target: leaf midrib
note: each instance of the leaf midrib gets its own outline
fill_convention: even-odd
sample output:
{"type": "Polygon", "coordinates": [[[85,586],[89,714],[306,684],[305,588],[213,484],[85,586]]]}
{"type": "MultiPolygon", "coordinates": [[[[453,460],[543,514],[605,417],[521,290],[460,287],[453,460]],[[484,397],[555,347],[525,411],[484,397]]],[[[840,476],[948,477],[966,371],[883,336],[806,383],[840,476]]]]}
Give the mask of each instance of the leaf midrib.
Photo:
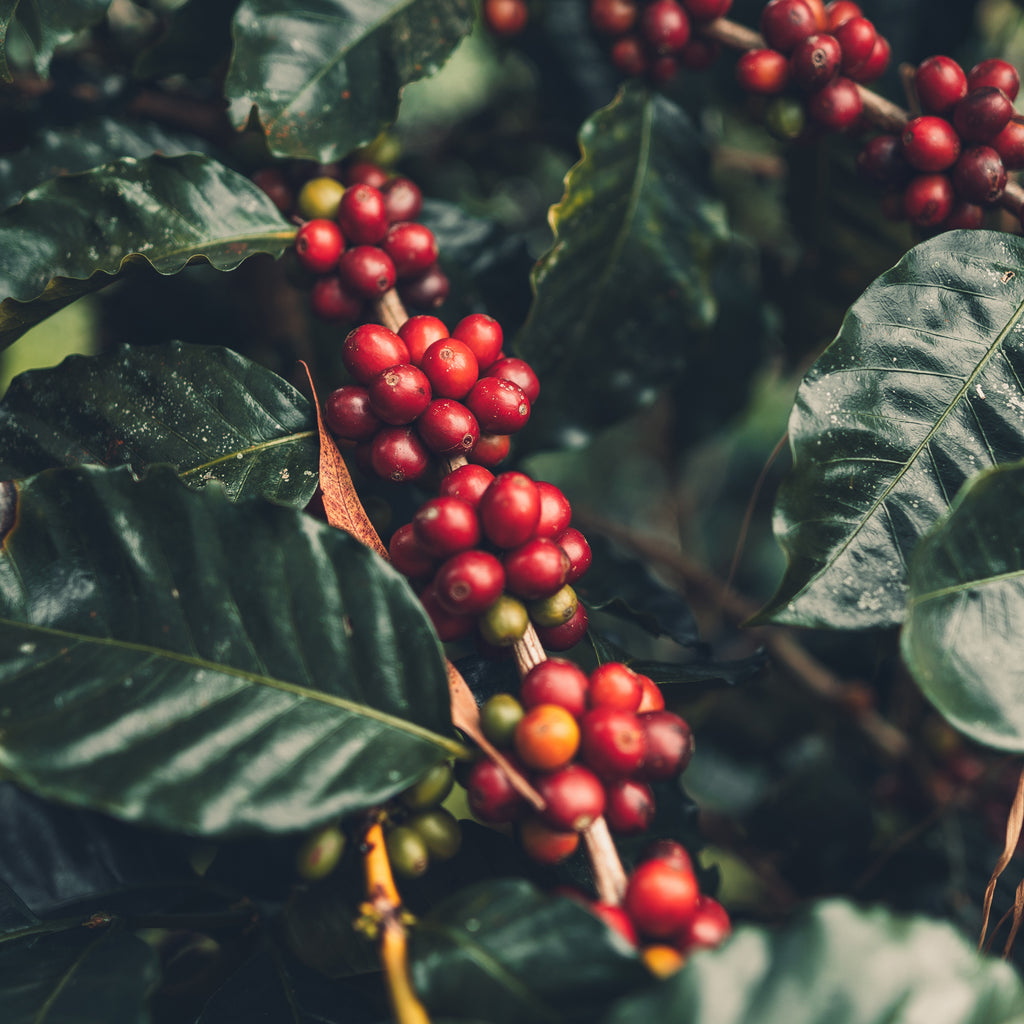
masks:
{"type": "Polygon", "coordinates": [[[918,606],[927,602],[985,587],[1013,580],[1024,580],[1024,568],[1007,572],[966,581],[923,593],[915,596],[911,595],[908,600],[908,606],[918,606]]]}

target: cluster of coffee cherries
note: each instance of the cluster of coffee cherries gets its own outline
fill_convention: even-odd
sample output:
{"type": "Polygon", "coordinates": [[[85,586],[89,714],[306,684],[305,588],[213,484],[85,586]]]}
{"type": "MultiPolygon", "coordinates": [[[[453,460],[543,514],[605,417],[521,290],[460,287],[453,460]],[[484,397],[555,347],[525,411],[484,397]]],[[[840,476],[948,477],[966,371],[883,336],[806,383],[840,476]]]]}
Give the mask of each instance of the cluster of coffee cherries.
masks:
{"type": "Polygon", "coordinates": [[[495,475],[483,465],[464,464],[443,477],[438,496],[425,501],[410,522],[399,527],[388,542],[392,564],[413,582],[442,642],[477,636],[485,649],[509,647],[521,640],[532,622],[542,644],[550,650],[565,650],[577,643],[587,631],[588,617],[572,586],[589,567],[593,555],[583,534],[571,526],[571,506],[560,489],[515,470],[495,475]]]}
{"type": "MultiPolygon", "coordinates": [[[[327,321],[360,322],[369,304],[394,287],[405,304],[423,311],[438,308],[448,295],[449,282],[438,262],[438,244],[432,231],[416,219],[422,211],[423,195],[416,183],[404,176],[391,176],[377,164],[365,161],[308,178],[294,193],[282,171],[275,168],[257,172],[253,179],[266,191],[283,210],[301,223],[293,245],[299,265],[310,275],[310,307],[317,316],[327,321]]],[[[318,168],[322,173],[333,170],[330,166],[318,168]]]]}
{"type": "Polygon", "coordinates": [[[900,135],[882,133],[866,143],[858,156],[858,166],[865,175],[888,189],[886,209],[893,217],[905,217],[922,229],[980,228],[986,207],[998,203],[1005,189],[1009,171],[1024,168],[1024,125],[1015,120],[1013,102],[1021,83],[1017,70],[1003,59],[986,59],[967,72],[953,59],[941,55],[928,58],[914,70],[914,88],[922,113],[908,121],[900,135]]]}
{"type": "Polygon", "coordinates": [[[410,878],[422,876],[433,862],[448,860],[456,855],[461,845],[462,835],[458,819],[442,804],[454,786],[454,773],[450,763],[442,762],[432,768],[416,783],[387,805],[384,825],[385,843],[389,861],[396,874],[410,878]]]}
{"type": "Polygon", "coordinates": [[[694,70],[703,70],[712,64],[720,51],[720,45],[693,30],[727,14],[732,5],[732,0],[589,0],[589,20],[594,31],[608,43],[611,62],[623,74],[630,77],[645,77],[658,85],[674,78],[681,66],[694,70]]]}
{"type": "Polygon", "coordinates": [[[786,96],[789,101],[776,103],[766,116],[780,134],[793,137],[801,132],[806,115],[820,130],[845,131],[859,124],[864,104],[857,84],[874,81],[887,69],[891,54],[889,43],[851,0],[834,0],[826,5],[808,0],[771,0],[762,11],[759,28],[767,47],[746,51],[737,61],[736,76],[740,86],[751,93],[767,96],[786,96]]]}
{"type": "Polygon", "coordinates": [[[327,425],[340,440],[356,443],[355,456],[360,466],[383,478],[398,482],[420,479],[435,461],[464,457],[480,465],[495,466],[510,453],[511,436],[526,425],[539,392],[539,379],[526,361],[502,354],[503,332],[497,320],[485,314],[469,314],[450,331],[440,319],[427,313],[408,318],[396,332],[377,323],[364,323],[350,331],[342,345],[341,359],[355,382],[332,390],[323,408],[327,425]]]}

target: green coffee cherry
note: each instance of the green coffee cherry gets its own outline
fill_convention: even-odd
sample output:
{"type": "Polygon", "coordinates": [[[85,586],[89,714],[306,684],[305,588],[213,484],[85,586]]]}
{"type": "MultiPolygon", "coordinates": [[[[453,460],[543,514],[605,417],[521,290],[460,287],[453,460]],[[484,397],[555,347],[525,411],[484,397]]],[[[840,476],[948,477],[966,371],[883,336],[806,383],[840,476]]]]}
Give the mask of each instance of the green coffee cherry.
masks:
{"type": "Polygon", "coordinates": [[[300,877],[310,880],[320,880],[330,874],[337,865],[345,849],[346,840],[344,835],[337,826],[325,826],[309,835],[300,848],[296,856],[296,868],[300,877]]]}
{"type": "Polygon", "coordinates": [[[416,814],[406,822],[406,826],[418,833],[427,846],[431,857],[441,860],[449,859],[457,853],[461,845],[462,833],[458,820],[444,807],[416,814]]]}
{"type": "Polygon", "coordinates": [[[524,714],[524,710],[521,704],[511,693],[499,693],[488,699],[480,709],[480,726],[486,738],[498,748],[508,748],[512,746],[513,735],[517,724],[524,714]]]}
{"type": "Polygon", "coordinates": [[[392,869],[396,874],[408,878],[418,877],[425,873],[429,865],[430,853],[427,843],[417,830],[401,824],[390,830],[385,837],[385,846],[392,869]]]}
{"type": "Polygon", "coordinates": [[[538,625],[544,627],[554,627],[559,626],[570,620],[577,610],[578,604],[578,599],[572,587],[566,584],[554,594],[544,599],[532,602],[529,606],[529,617],[538,625]]]}
{"type": "Polygon", "coordinates": [[[404,806],[413,811],[426,810],[441,804],[451,791],[454,781],[453,769],[448,762],[441,762],[430,769],[419,781],[399,795],[399,799],[404,806]]]}

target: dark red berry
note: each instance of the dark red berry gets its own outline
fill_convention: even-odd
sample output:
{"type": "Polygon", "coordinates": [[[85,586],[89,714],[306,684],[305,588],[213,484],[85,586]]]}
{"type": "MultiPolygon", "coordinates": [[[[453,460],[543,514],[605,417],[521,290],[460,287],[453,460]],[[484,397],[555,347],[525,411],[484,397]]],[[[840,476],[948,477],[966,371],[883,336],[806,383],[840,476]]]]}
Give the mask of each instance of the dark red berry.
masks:
{"type": "Polygon", "coordinates": [[[834,131],[842,131],[854,125],[860,117],[863,106],[862,100],[856,84],[847,77],[839,76],[811,95],[807,103],[808,114],[821,126],[834,131]]]}
{"type": "Polygon", "coordinates": [[[903,155],[902,141],[899,136],[892,134],[881,134],[867,141],[863,146],[857,157],[858,170],[867,178],[881,184],[901,184],[911,176],[912,171],[903,155]]]}
{"type": "Polygon", "coordinates": [[[447,297],[450,289],[450,282],[438,263],[416,278],[406,279],[399,283],[398,292],[404,303],[420,309],[435,309],[441,306],[447,297]]]}
{"type": "Polygon", "coordinates": [[[631,29],[637,20],[637,7],[634,0],[591,0],[589,11],[590,23],[599,34],[615,37],[623,35],[631,29]]]}
{"type": "Polygon", "coordinates": [[[537,481],[536,483],[541,499],[541,512],[535,532],[536,537],[559,538],[569,526],[571,519],[571,506],[564,494],[558,487],[545,481],[537,481]]]}
{"type": "Polygon", "coordinates": [[[468,346],[476,358],[481,371],[491,367],[501,353],[503,341],[503,331],[497,320],[485,314],[476,313],[465,316],[452,331],[450,335],[468,346]]]}
{"type": "Polygon", "coordinates": [[[544,538],[534,538],[507,552],[503,558],[507,588],[510,593],[525,600],[539,600],[557,592],[564,584],[571,565],[563,549],[552,540],[544,538]]]}
{"type": "Polygon", "coordinates": [[[903,154],[906,162],[919,171],[932,172],[944,170],[952,166],[960,155],[961,148],[960,139],[952,124],[946,118],[930,115],[924,115],[912,119],[905,125],[902,135],[903,154]]]}
{"type": "Polygon", "coordinates": [[[408,349],[401,337],[382,325],[369,323],[358,326],[347,335],[342,347],[342,360],[346,368],[359,383],[366,384],[385,369],[398,364],[410,362],[408,349]]]}
{"type": "Polygon", "coordinates": [[[590,547],[583,534],[573,527],[569,527],[562,534],[555,538],[557,542],[569,556],[571,567],[566,583],[573,583],[581,577],[591,565],[592,559],[592,553],[590,547]]]}
{"type": "Polygon", "coordinates": [[[594,915],[598,917],[619,934],[632,946],[638,946],[639,939],[636,929],[628,915],[621,906],[598,902],[589,904],[589,908],[594,915]]]}
{"type": "Polygon", "coordinates": [[[578,719],[586,711],[586,697],[589,685],[587,675],[577,666],[568,660],[557,658],[549,658],[532,667],[523,678],[520,689],[520,700],[524,708],[549,703],[563,707],[578,719]]]}
{"type": "Polygon", "coordinates": [[[263,190],[273,202],[279,211],[286,214],[290,212],[295,202],[295,197],[283,171],[277,167],[269,167],[258,170],[251,175],[251,180],[263,190]]]}
{"type": "Polygon", "coordinates": [[[921,107],[925,113],[936,114],[945,114],[966,95],[968,87],[966,75],[959,63],[947,56],[938,55],[927,58],[917,68],[914,75],[915,88],[921,107]]]}
{"type": "Polygon", "coordinates": [[[505,572],[498,558],[488,552],[473,549],[460,552],[448,558],[438,569],[434,579],[434,586],[438,600],[447,611],[464,615],[478,615],[487,609],[502,595],[505,583],[505,572]]]}
{"type": "Polygon", "coordinates": [[[390,223],[402,222],[415,220],[421,214],[423,203],[423,197],[420,188],[408,177],[398,176],[381,187],[384,198],[385,209],[390,223]]]}
{"type": "Polygon", "coordinates": [[[639,714],[639,720],[644,733],[645,751],[641,772],[643,778],[650,781],[661,781],[677,777],[688,765],[694,749],[693,734],[687,722],[673,712],[663,710],[639,714]]]}
{"type": "Polygon", "coordinates": [[[638,674],[622,662],[606,662],[593,670],[589,678],[588,703],[589,707],[609,707],[634,712],[638,710],[643,694],[643,688],[638,674]]]}
{"type": "Polygon", "coordinates": [[[507,357],[499,359],[490,366],[482,376],[495,377],[509,380],[518,385],[526,395],[532,407],[539,397],[540,389],[539,379],[530,366],[526,361],[513,357],[507,357]]]}
{"type": "Polygon", "coordinates": [[[998,58],[991,58],[981,62],[973,67],[967,75],[967,84],[969,92],[986,87],[994,87],[999,89],[1012,101],[1016,98],[1020,84],[1020,78],[1016,68],[1006,61],[998,58]]]}
{"type": "Polygon", "coordinates": [[[346,287],[336,275],[330,274],[320,277],[315,281],[310,292],[310,306],[315,315],[326,321],[356,321],[361,317],[364,304],[363,298],[346,287]]]}
{"type": "Polygon", "coordinates": [[[470,462],[488,467],[496,466],[508,456],[511,444],[509,436],[482,432],[479,439],[468,457],[470,462]]]}
{"type": "Polygon", "coordinates": [[[426,580],[432,578],[439,562],[428,552],[416,538],[412,523],[405,523],[393,533],[388,546],[388,552],[393,566],[410,580],[426,580]]]}
{"type": "Polygon", "coordinates": [[[788,57],[775,49],[755,49],[744,52],[738,59],[736,65],[736,77],[739,84],[746,91],[761,95],[773,95],[783,92],[789,82],[790,68],[788,57]]]}
{"type": "Polygon", "coordinates": [[[528,9],[524,0],[484,0],[483,9],[483,19],[485,24],[493,34],[503,37],[512,37],[522,32],[528,21],[528,9]]]}
{"type": "Polygon", "coordinates": [[[414,277],[427,271],[438,259],[438,247],[436,239],[432,231],[424,225],[416,222],[398,222],[389,227],[381,244],[384,250],[389,256],[394,264],[397,277],[402,278],[414,277]]]}
{"type": "Polygon", "coordinates": [[[688,15],[676,0],[653,0],[644,7],[640,17],[640,32],[652,52],[659,55],[673,54],[679,52],[690,39],[691,27],[688,15]]]}
{"type": "Polygon", "coordinates": [[[498,377],[484,377],[474,383],[465,398],[466,404],[476,417],[483,431],[507,435],[517,432],[529,421],[531,410],[530,402],[521,388],[510,380],[498,377]]]}
{"type": "Polygon", "coordinates": [[[952,211],[955,195],[951,179],[945,174],[920,174],[909,182],[904,191],[903,200],[904,211],[907,218],[920,227],[935,227],[942,223],[952,211]]]}
{"type": "Polygon", "coordinates": [[[358,161],[349,165],[345,170],[342,177],[344,184],[349,187],[361,184],[365,184],[380,190],[384,188],[388,180],[387,172],[376,164],[369,161],[358,161]]]}
{"type": "Polygon", "coordinates": [[[667,939],[682,931],[696,914],[700,896],[699,889],[694,873],[680,870],[663,860],[650,860],[637,865],[628,881],[623,906],[642,935],[654,939],[667,939]]]}
{"type": "Polygon", "coordinates": [[[568,831],[584,831],[605,811],[605,791],[603,785],[594,773],[584,766],[574,763],[562,768],[536,777],[534,781],[535,788],[545,801],[545,808],[541,813],[542,817],[551,827],[568,831]]]}
{"type": "MultiPolygon", "coordinates": [[[[435,396],[456,399],[464,399],[477,381],[479,372],[476,357],[467,345],[457,339],[449,338],[437,341],[426,350],[420,362],[420,367],[429,379],[435,396]]],[[[470,407],[479,422],[481,418],[470,407]]],[[[481,421],[481,429],[487,429],[481,421]]]]}
{"type": "Polygon", "coordinates": [[[629,77],[639,77],[645,75],[648,69],[649,63],[643,42],[635,34],[626,34],[617,39],[612,46],[610,53],[610,58],[614,66],[623,74],[629,77]]]}
{"type": "Polygon", "coordinates": [[[644,730],[639,718],[634,712],[608,707],[599,707],[588,710],[580,720],[581,746],[581,757],[590,768],[604,779],[624,778],[635,773],[643,764],[645,753],[645,741],[644,730]]]}
{"type": "Polygon", "coordinates": [[[491,760],[485,758],[476,762],[470,770],[465,786],[470,810],[479,820],[493,824],[510,822],[520,816],[525,807],[525,802],[515,789],[504,770],[491,760]]]}
{"type": "Polygon", "coordinates": [[[953,121],[956,128],[964,142],[981,142],[986,143],[1004,129],[1014,113],[1013,105],[1001,89],[990,86],[983,86],[968,92],[967,96],[957,104],[953,111],[953,121]]]}
{"type": "Polygon", "coordinates": [[[477,508],[484,533],[488,539],[499,548],[512,549],[522,544],[532,536],[540,515],[540,496],[536,485],[530,477],[521,472],[511,471],[497,475],[483,495],[477,508]]]}
{"type": "Polygon", "coordinates": [[[429,382],[420,369],[408,363],[400,363],[386,369],[371,380],[367,386],[371,406],[378,417],[385,422],[394,425],[408,424],[416,420],[431,402],[431,392],[429,382]]]}
{"type": "Polygon", "coordinates": [[[984,210],[982,206],[962,200],[957,200],[954,205],[949,215],[941,225],[944,230],[961,229],[976,229],[982,226],[984,218],[984,210]]]}
{"type": "Polygon", "coordinates": [[[789,58],[791,79],[800,87],[808,91],[819,89],[838,74],[843,52],[836,38],[826,33],[815,33],[798,43],[789,58]]]}
{"type": "Polygon", "coordinates": [[[606,800],[604,813],[609,827],[613,832],[624,835],[636,835],[644,833],[649,829],[654,818],[656,807],[653,791],[646,783],[630,779],[620,779],[607,783],[605,791],[606,800]]]}
{"type": "Polygon", "coordinates": [[[645,847],[640,861],[658,860],[668,863],[677,870],[688,872],[694,872],[692,858],[684,845],[676,840],[668,838],[661,838],[655,840],[645,847]]]}
{"type": "Polygon", "coordinates": [[[542,645],[546,650],[557,651],[569,650],[582,640],[588,630],[588,615],[582,602],[578,602],[576,610],[567,621],[553,626],[545,626],[535,625],[536,632],[542,645]]]}
{"type": "Polygon", "coordinates": [[[702,36],[693,36],[678,55],[679,62],[688,69],[696,71],[707,70],[714,64],[721,52],[721,44],[716,40],[712,40],[702,36]]]}
{"type": "Polygon", "coordinates": [[[444,476],[439,487],[439,493],[444,496],[452,496],[462,498],[475,508],[483,494],[495,477],[486,467],[469,464],[459,467],[444,476]]]}
{"type": "Polygon", "coordinates": [[[307,269],[320,274],[328,273],[337,266],[345,244],[341,231],[335,222],[321,218],[308,221],[298,229],[295,240],[295,250],[300,263],[307,269]]]}
{"type": "Polygon", "coordinates": [[[375,473],[382,478],[397,482],[414,481],[424,474],[429,464],[429,453],[412,430],[407,427],[395,426],[382,428],[370,443],[370,462],[375,473]]]}
{"type": "Polygon", "coordinates": [[[878,35],[870,54],[865,60],[846,70],[846,76],[855,82],[864,83],[873,82],[884,74],[889,64],[891,56],[891,48],[887,39],[882,36],[878,35]]]}
{"type": "Polygon", "coordinates": [[[441,456],[465,455],[472,451],[480,436],[479,426],[473,414],[461,403],[453,399],[434,399],[417,420],[416,428],[421,438],[430,450],[441,456]]]}
{"type": "Polygon", "coordinates": [[[350,185],[342,195],[338,210],[338,221],[345,236],[349,241],[358,245],[374,245],[384,238],[388,228],[388,221],[383,193],[377,188],[364,183],[350,185]]]}
{"type": "Polygon", "coordinates": [[[851,0],[831,0],[825,7],[828,31],[832,31],[851,18],[863,16],[861,8],[851,0]]]}
{"type": "Polygon", "coordinates": [[[474,547],[480,542],[480,524],[473,506],[459,498],[448,496],[443,496],[427,500],[418,510],[412,520],[415,536],[426,551],[438,558],[445,558],[474,547]]]}
{"type": "Polygon", "coordinates": [[[1002,195],[1007,183],[1007,173],[999,153],[992,147],[983,145],[971,147],[965,150],[953,168],[952,173],[953,184],[958,197],[971,203],[990,204],[997,202],[1002,195]]]}
{"type": "Polygon", "coordinates": [[[324,417],[327,425],[332,432],[346,440],[355,441],[370,440],[382,426],[382,422],[372,409],[367,388],[357,385],[345,385],[330,393],[324,405],[324,417]]]}
{"type": "Polygon", "coordinates": [[[449,333],[443,322],[435,316],[422,314],[408,318],[398,330],[398,334],[406,343],[409,350],[409,361],[418,366],[426,349],[434,342],[448,337],[449,333]]]}
{"type": "Polygon", "coordinates": [[[843,73],[865,61],[873,50],[877,37],[875,26],[865,17],[852,17],[834,29],[833,33],[842,50],[841,65],[843,73]]]}
{"type": "Polygon", "coordinates": [[[338,274],[342,281],[356,293],[368,299],[378,298],[394,286],[396,279],[395,267],[389,256],[379,247],[372,245],[360,245],[345,251],[341,256],[338,266],[338,274]]]}
{"type": "Polygon", "coordinates": [[[818,27],[812,10],[805,0],[770,0],[761,13],[759,26],[761,34],[770,48],[788,54],[805,38],[817,31],[818,27]]]}
{"type": "Polygon", "coordinates": [[[476,620],[475,616],[455,614],[446,610],[437,598],[436,590],[431,581],[420,593],[420,602],[427,613],[438,637],[443,643],[465,638],[476,630],[476,620]]]}
{"type": "Polygon", "coordinates": [[[1024,125],[1012,119],[989,143],[999,154],[1006,170],[1018,170],[1024,168],[1024,125]]]}
{"type": "Polygon", "coordinates": [[[682,0],[683,5],[693,20],[701,22],[711,21],[726,15],[732,7],[733,0],[682,0]]]}

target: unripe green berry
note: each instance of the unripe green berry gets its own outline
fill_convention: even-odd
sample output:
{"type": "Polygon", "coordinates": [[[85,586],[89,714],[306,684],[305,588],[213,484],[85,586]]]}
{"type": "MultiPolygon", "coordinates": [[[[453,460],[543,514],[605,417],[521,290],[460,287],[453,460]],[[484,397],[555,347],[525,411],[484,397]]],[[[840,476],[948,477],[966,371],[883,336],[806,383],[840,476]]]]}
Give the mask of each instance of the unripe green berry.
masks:
{"type": "Polygon", "coordinates": [[[486,642],[494,646],[510,646],[523,637],[529,623],[529,617],[525,606],[517,600],[507,595],[503,595],[482,614],[478,621],[479,632],[486,642]]]}
{"type": "Polygon", "coordinates": [[[499,748],[510,748],[516,726],[524,713],[523,705],[510,693],[498,693],[488,699],[481,708],[480,721],[481,728],[486,738],[499,748]]]}
{"type": "Polygon", "coordinates": [[[409,809],[415,811],[426,810],[441,804],[451,791],[454,781],[454,775],[450,764],[446,760],[434,766],[417,782],[399,795],[399,800],[409,809]]]}
{"type": "Polygon", "coordinates": [[[425,843],[431,856],[440,860],[447,860],[454,856],[460,848],[462,839],[461,827],[453,814],[443,807],[438,808],[415,815],[406,822],[406,826],[418,833],[425,843]]]}
{"type": "Polygon", "coordinates": [[[345,849],[346,840],[344,835],[337,826],[326,826],[311,833],[303,843],[296,856],[296,868],[300,877],[310,880],[320,880],[330,874],[337,865],[345,849]]]}
{"type": "Polygon", "coordinates": [[[385,841],[386,852],[393,871],[398,875],[408,878],[418,877],[425,873],[429,865],[430,853],[426,842],[419,832],[405,825],[401,825],[392,829],[386,834],[385,841]]]}
{"type": "Polygon", "coordinates": [[[344,188],[336,179],[325,176],[311,179],[305,183],[299,193],[297,204],[301,215],[306,219],[324,218],[335,220],[344,188]]]}
{"type": "Polygon", "coordinates": [[[570,620],[577,610],[578,604],[578,599],[572,587],[566,584],[552,596],[533,602],[528,606],[529,616],[538,626],[547,627],[553,627],[561,625],[570,620]]]}

